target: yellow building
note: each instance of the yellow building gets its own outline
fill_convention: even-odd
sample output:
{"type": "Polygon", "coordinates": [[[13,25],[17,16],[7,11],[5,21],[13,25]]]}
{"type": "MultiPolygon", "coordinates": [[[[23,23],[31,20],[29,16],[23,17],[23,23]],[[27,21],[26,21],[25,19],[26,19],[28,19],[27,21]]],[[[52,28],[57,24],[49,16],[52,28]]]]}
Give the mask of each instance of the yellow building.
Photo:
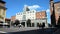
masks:
{"type": "Polygon", "coordinates": [[[5,22],[6,12],[6,10],[5,3],[7,3],[1,0],[0,1],[0,23],[3,22],[5,22]]]}

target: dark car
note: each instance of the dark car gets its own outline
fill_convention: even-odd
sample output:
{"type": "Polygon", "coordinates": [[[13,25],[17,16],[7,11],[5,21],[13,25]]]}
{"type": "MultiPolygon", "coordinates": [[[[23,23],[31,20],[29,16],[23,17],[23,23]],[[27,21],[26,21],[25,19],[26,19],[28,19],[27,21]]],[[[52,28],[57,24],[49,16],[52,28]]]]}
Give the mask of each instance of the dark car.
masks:
{"type": "Polygon", "coordinates": [[[0,23],[0,27],[9,27],[11,26],[7,23],[0,23]]]}

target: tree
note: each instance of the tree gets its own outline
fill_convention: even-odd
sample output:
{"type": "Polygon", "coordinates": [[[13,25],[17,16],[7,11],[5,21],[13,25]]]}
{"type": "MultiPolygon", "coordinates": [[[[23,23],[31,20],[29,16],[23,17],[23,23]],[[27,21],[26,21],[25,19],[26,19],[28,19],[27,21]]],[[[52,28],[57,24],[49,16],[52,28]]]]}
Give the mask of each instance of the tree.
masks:
{"type": "Polygon", "coordinates": [[[31,20],[29,18],[27,21],[27,26],[30,27],[31,27],[31,20]]]}
{"type": "Polygon", "coordinates": [[[15,20],[14,26],[15,24],[16,26],[21,23],[20,22],[19,20],[15,20]]]}

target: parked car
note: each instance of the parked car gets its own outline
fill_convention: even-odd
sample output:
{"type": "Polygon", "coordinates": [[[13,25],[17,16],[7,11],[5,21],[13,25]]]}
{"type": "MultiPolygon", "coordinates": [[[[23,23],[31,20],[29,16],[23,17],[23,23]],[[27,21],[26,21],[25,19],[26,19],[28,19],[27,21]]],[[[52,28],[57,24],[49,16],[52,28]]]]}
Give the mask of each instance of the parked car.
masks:
{"type": "Polygon", "coordinates": [[[10,27],[11,26],[7,23],[0,23],[0,26],[4,27],[2,26],[6,27],[10,27]]]}

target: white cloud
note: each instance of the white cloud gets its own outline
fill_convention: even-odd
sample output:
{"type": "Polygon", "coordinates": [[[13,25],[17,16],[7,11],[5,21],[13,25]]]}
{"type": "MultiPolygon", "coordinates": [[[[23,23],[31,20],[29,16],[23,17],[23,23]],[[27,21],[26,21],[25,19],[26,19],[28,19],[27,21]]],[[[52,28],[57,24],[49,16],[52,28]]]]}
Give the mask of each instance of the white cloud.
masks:
{"type": "Polygon", "coordinates": [[[28,6],[29,9],[33,9],[42,8],[38,5],[34,5],[32,6],[28,6]]]}
{"type": "Polygon", "coordinates": [[[50,9],[48,9],[46,10],[47,14],[47,22],[50,23],[51,23],[50,20],[50,9]]]}
{"type": "Polygon", "coordinates": [[[47,9],[46,12],[50,12],[50,9],[47,9]]]}

